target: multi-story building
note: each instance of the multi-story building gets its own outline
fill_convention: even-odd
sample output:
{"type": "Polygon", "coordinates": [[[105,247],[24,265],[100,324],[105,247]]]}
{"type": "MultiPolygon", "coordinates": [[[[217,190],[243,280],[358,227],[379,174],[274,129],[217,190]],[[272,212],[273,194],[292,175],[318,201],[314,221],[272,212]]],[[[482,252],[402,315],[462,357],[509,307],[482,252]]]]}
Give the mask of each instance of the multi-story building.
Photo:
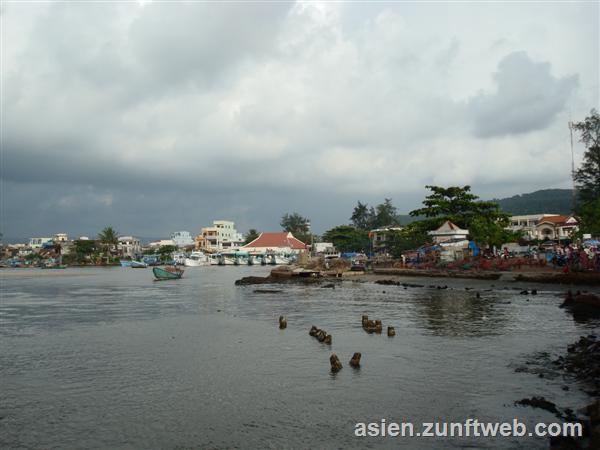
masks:
{"type": "Polygon", "coordinates": [[[543,240],[548,239],[553,240],[566,239],[570,238],[571,234],[578,229],[578,225],[577,221],[574,217],[555,214],[534,214],[530,215],[513,216],[510,218],[511,224],[506,228],[512,231],[520,231],[524,233],[524,237],[530,240],[534,239],[543,240]]]}
{"type": "Polygon", "coordinates": [[[174,242],[177,247],[182,248],[188,246],[194,245],[194,241],[192,237],[188,231],[176,231],[170,235],[170,239],[174,242]]]}
{"type": "Polygon", "coordinates": [[[52,238],[48,237],[38,237],[34,238],[30,238],[29,243],[29,247],[33,249],[35,249],[42,248],[44,244],[49,243],[53,240],[52,238]]]}
{"type": "Polygon", "coordinates": [[[67,242],[68,240],[68,235],[65,233],[58,233],[53,236],[53,242],[56,243],[60,243],[67,242]]]}
{"type": "Polygon", "coordinates": [[[135,258],[139,257],[142,253],[142,249],[141,245],[140,240],[132,236],[122,236],[118,238],[118,249],[121,255],[126,257],[135,258]]]}
{"type": "Polygon", "coordinates": [[[510,219],[510,225],[506,228],[512,231],[521,231],[526,239],[541,239],[538,235],[537,226],[540,221],[545,218],[550,217],[555,217],[560,216],[557,214],[533,214],[529,215],[524,215],[512,216],[510,219]]]}
{"type": "Polygon", "coordinates": [[[235,249],[243,245],[243,235],[236,230],[234,221],[215,220],[212,227],[205,227],[201,229],[201,233],[196,238],[196,247],[209,252],[235,249]]]}

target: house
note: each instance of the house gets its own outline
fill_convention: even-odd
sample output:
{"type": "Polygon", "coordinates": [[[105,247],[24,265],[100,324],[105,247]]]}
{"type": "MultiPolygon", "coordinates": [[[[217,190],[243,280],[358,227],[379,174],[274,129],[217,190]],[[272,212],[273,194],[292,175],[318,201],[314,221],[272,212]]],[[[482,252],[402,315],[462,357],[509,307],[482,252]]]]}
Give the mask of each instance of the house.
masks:
{"type": "Polygon", "coordinates": [[[561,240],[570,239],[574,232],[578,231],[578,223],[576,218],[572,216],[555,215],[557,216],[550,216],[544,217],[537,223],[536,228],[537,238],[543,240],[561,240]]]}
{"type": "Polygon", "coordinates": [[[236,230],[234,222],[223,220],[215,220],[212,227],[205,227],[201,229],[201,233],[195,238],[196,246],[198,249],[210,252],[216,252],[226,250],[231,250],[239,248],[244,243],[243,235],[236,230]]]}
{"type": "Polygon", "coordinates": [[[523,232],[525,238],[530,240],[533,239],[543,239],[543,237],[538,235],[537,225],[543,220],[550,217],[559,217],[559,214],[534,214],[530,215],[524,215],[512,216],[510,219],[510,225],[505,229],[515,232],[519,231],[523,232]]]}
{"type": "Polygon", "coordinates": [[[399,226],[389,226],[375,229],[369,231],[369,237],[371,240],[372,248],[374,253],[387,253],[388,249],[387,241],[388,241],[390,236],[395,232],[401,231],[403,228],[399,226]]]}
{"type": "Polygon", "coordinates": [[[307,250],[307,245],[293,236],[292,232],[265,232],[260,234],[258,238],[240,248],[246,251],[258,253],[263,253],[268,251],[272,251],[286,253],[298,253],[307,250]]]}
{"type": "Polygon", "coordinates": [[[65,233],[58,233],[53,236],[53,242],[56,243],[60,243],[67,242],[68,240],[68,235],[65,233]]]}
{"type": "Polygon", "coordinates": [[[437,229],[429,232],[428,231],[428,235],[432,236],[433,242],[437,244],[452,242],[458,242],[467,240],[467,238],[469,231],[464,229],[460,228],[451,221],[447,220],[437,229]]]}
{"type": "Polygon", "coordinates": [[[182,248],[187,246],[194,245],[194,241],[192,237],[188,231],[176,231],[170,235],[170,239],[174,242],[177,247],[182,248]]]}
{"type": "Polygon", "coordinates": [[[129,257],[134,259],[142,254],[142,249],[141,245],[140,240],[132,236],[122,236],[118,238],[118,249],[120,254],[125,257],[129,257]]]}

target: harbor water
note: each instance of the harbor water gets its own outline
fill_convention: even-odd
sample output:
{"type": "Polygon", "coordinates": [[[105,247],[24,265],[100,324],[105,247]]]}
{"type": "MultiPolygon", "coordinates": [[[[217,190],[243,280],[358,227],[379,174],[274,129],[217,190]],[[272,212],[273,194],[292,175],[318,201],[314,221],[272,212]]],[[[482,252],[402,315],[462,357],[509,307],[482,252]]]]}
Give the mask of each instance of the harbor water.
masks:
{"type": "Polygon", "coordinates": [[[563,408],[580,408],[589,400],[584,387],[554,371],[549,361],[566,351],[567,345],[598,329],[599,322],[576,323],[568,312],[559,308],[565,288],[538,284],[536,296],[520,295],[521,284],[471,280],[399,279],[424,287],[385,286],[346,280],[326,289],[323,284],[235,286],[233,281],[247,275],[267,275],[269,267],[189,267],[181,280],[154,282],[150,269],[112,268],[69,268],[64,270],[8,269],[0,273],[2,296],[0,307],[0,447],[13,449],[136,448],[458,448],[548,448],[547,437],[476,438],[356,437],[354,431],[357,422],[413,422],[417,430],[422,422],[462,422],[471,417],[483,422],[505,422],[517,418],[531,428],[536,422],[561,422],[548,411],[515,405],[515,401],[541,395],[563,408]],[[396,337],[366,333],[361,326],[362,313],[396,328],[396,337]],[[307,334],[312,324],[328,331],[334,338],[331,346],[324,345],[307,334]],[[329,358],[334,351],[345,366],[338,374],[330,374],[329,358]],[[362,352],[362,367],[356,371],[347,364],[354,352],[362,352]],[[287,316],[288,329],[278,329],[278,316],[287,316]]]}

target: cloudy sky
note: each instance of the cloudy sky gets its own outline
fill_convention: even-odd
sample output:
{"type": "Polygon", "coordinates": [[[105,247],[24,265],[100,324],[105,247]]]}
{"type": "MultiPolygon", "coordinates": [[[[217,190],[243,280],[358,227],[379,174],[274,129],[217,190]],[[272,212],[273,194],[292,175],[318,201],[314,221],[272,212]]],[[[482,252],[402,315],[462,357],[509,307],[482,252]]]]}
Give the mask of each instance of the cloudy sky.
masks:
{"type": "MultiPolygon", "coordinates": [[[[598,2],[562,3],[271,2],[217,3],[127,2],[2,3],[2,232],[9,238],[63,233],[93,235],[110,223],[122,234],[159,237],[180,229],[196,233],[214,219],[234,219],[240,229],[277,230],[282,213],[296,211],[310,218],[317,233],[347,221],[357,199],[374,204],[389,196],[402,213],[419,206],[426,184],[446,185],[469,184],[481,198],[502,197],[544,188],[570,187],[569,119],[580,120],[599,105],[599,11],[598,2]]],[[[577,145],[576,162],[584,150],[577,145]]]]}

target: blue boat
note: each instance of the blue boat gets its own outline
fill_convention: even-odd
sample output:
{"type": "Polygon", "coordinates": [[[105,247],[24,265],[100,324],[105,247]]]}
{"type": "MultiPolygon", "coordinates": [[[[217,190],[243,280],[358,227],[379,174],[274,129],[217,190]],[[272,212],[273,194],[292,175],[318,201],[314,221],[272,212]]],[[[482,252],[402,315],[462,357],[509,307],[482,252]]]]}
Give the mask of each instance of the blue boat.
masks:
{"type": "Polygon", "coordinates": [[[120,260],[120,263],[121,267],[131,267],[132,265],[132,261],[126,260],[120,260]]]}

